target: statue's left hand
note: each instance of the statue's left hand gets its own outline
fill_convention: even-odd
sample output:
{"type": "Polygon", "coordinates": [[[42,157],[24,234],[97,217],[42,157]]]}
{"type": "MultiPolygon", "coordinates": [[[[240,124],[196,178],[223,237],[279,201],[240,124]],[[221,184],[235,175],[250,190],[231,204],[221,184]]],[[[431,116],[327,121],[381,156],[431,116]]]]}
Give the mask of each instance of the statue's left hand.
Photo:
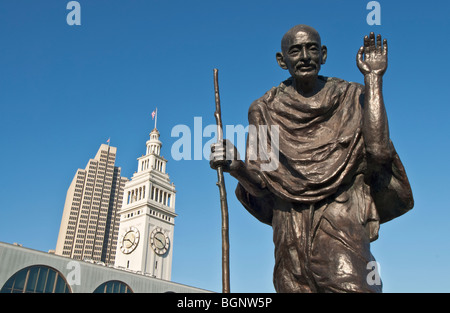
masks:
{"type": "Polygon", "coordinates": [[[369,36],[364,36],[364,44],[359,50],[356,58],[358,67],[362,74],[366,75],[371,74],[382,76],[385,72],[387,68],[387,40],[385,39],[381,42],[381,35],[379,34],[376,39],[374,34],[372,31],[369,36]]]}

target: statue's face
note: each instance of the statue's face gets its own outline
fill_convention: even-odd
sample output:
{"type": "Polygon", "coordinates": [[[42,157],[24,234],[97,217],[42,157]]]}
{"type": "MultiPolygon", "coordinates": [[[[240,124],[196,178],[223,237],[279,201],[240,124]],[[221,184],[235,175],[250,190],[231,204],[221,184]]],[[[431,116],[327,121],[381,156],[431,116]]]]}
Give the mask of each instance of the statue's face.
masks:
{"type": "Polygon", "coordinates": [[[321,64],[324,63],[326,56],[326,48],[321,46],[320,38],[314,33],[305,30],[301,30],[287,38],[283,43],[282,49],[285,66],[293,77],[297,79],[307,79],[316,78],[320,70],[321,64]]]}

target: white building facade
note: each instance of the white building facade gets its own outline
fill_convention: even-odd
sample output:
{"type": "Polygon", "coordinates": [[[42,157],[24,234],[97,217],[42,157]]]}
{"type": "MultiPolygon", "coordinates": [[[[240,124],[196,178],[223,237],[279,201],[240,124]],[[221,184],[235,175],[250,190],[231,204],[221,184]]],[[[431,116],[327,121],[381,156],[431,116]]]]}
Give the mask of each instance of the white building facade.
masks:
{"type": "MultiPolygon", "coordinates": [[[[102,262],[75,260],[70,258],[48,253],[6,243],[0,242],[0,293],[35,293],[125,293],[202,293],[211,291],[159,279],[144,274],[129,270],[122,270],[110,265],[106,265],[102,262]]],[[[152,303],[152,307],[167,306],[165,302],[157,301],[152,303]]]]}
{"type": "Polygon", "coordinates": [[[150,138],[146,143],[146,154],[138,158],[138,170],[133,175],[130,181],[125,184],[122,206],[120,212],[120,223],[115,262],[116,267],[137,271],[150,276],[166,280],[171,280],[171,273],[173,249],[174,220],[176,216],[175,209],[175,196],[176,192],[174,184],[170,182],[169,176],[166,172],[166,166],[167,160],[160,155],[162,144],[159,139],[160,135],[156,127],[150,134],[150,138]]]}

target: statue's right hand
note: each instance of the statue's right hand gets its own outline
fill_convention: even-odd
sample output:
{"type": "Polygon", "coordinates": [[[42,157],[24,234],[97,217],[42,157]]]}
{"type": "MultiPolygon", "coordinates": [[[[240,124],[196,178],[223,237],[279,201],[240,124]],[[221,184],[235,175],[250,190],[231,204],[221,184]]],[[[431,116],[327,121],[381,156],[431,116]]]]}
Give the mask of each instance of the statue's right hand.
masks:
{"type": "Polygon", "coordinates": [[[381,34],[376,37],[372,31],[369,36],[364,36],[364,45],[359,48],[356,59],[357,65],[360,71],[365,75],[373,74],[383,76],[387,68],[388,61],[387,60],[387,41],[385,38],[382,42],[381,34]]]}
{"type": "Polygon", "coordinates": [[[239,154],[235,146],[228,140],[224,140],[217,143],[212,144],[211,146],[210,163],[210,167],[213,169],[217,169],[220,165],[226,173],[232,171],[238,167],[238,163],[240,160],[239,154]]]}

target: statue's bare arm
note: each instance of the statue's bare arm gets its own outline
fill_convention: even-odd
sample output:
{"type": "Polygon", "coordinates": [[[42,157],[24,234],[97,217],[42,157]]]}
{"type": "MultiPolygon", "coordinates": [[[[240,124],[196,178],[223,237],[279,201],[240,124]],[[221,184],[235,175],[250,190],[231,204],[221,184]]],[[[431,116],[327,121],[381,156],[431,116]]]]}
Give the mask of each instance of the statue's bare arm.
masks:
{"type": "Polygon", "coordinates": [[[211,149],[210,164],[211,168],[215,169],[219,166],[222,166],[223,170],[238,180],[245,190],[254,196],[262,196],[268,193],[267,189],[264,182],[257,172],[249,170],[244,162],[240,159],[239,154],[235,146],[228,140],[224,140],[222,143],[211,144],[211,149]]]}
{"type": "Polygon", "coordinates": [[[387,39],[381,40],[381,34],[376,37],[372,31],[369,36],[365,36],[364,40],[364,44],[359,50],[357,54],[357,66],[364,76],[365,88],[364,104],[363,123],[363,133],[366,146],[366,150],[372,160],[381,164],[389,162],[392,157],[387,116],[384,104],[382,89],[382,78],[387,68],[387,39]]]}

